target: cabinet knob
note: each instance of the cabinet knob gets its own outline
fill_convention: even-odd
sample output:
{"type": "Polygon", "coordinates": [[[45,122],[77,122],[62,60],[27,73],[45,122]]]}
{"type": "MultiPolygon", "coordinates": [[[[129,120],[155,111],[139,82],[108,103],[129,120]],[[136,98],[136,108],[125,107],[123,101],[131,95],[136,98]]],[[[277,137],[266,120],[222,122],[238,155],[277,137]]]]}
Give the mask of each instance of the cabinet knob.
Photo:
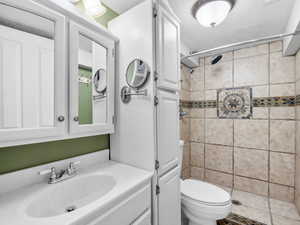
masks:
{"type": "Polygon", "coordinates": [[[75,116],[74,119],[74,121],[78,122],[79,121],[79,117],[77,116],[75,116]]]}
{"type": "Polygon", "coordinates": [[[59,122],[63,122],[65,119],[65,117],[63,116],[59,116],[58,119],[59,122]]]}

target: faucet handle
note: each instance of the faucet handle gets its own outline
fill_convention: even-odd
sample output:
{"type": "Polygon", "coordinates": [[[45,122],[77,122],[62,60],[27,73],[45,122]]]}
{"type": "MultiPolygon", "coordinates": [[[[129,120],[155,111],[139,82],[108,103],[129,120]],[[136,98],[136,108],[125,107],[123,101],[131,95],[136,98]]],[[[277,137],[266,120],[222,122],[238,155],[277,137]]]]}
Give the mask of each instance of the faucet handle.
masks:
{"type": "Polygon", "coordinates": [[[67,171],[69,175],[77,172],[77,170],[75,166],[75,165],[79,165],[80,163],[80,161],[76,161],[78,162],[70,162],[68,167],[67,171]]]}

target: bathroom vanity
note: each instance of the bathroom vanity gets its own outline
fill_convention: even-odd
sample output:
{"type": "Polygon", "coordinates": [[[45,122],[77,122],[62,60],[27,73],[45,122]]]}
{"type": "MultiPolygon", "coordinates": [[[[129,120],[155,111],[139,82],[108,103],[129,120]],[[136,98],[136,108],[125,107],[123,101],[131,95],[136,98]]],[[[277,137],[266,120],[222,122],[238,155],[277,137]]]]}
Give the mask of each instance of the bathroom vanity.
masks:
{"type": "Polygon", "coordinates": [[[117,224],[144,225],[151,225],[151,180],[152,174],[143,170],[108,160],[108,150],[98,153],[93,153],[85,156],[54,163],[17,172],[0,177],[0,183],[3,188],[0,192],[0,218],[1,224],[20,225],[63,225],[113,225],[117,224]],[[50,167],[56,167],[60,168],[68,162],[75,162],[82,159],[82,165],[79,166],[78,174],[70,179],[54,184],[48,184],[47,181],[50,175],[43,175],[37,179],[35,175],[39,171],[43,170],[50,167]],[[6,187],[10,187],[14,185],[14,190],[9,191],[6,187]],[[16,179],[22,174],[22,178],[17,183],[16,179]],[[27,184],[29,179],[32,184],[27,184]],[[99,158],[103,160],[99,163],[99,158]],[[96,157],[98,161],[94,161],[96,157]]]}

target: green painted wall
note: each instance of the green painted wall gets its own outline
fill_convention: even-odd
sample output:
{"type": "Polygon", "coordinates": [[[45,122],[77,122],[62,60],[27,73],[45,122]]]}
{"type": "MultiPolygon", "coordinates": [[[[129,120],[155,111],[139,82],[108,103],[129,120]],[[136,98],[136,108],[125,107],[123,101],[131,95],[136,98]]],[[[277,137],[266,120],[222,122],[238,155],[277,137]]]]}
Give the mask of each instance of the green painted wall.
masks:
{"type": "MultiPolygon", "coordinates": [[[[90,153],[109,148],[109,135],[101,135],[103,136],[86,137],[82,138],[59,141],[19,146],[0,148],[0,174],[6,173],[36,166],[81,155],[90,153]]],[[[107,26],[107,22],[119,15],[109,8],[106,13],[106,14],[96,19],[101,25],[107,26]]],[[[84,9],[81,2],[77,4],[79,8],[84,9]]],[[[86,113],[89,115],[89,112],[86,113]]]]}
{"type": "MultiPolygon", "coordinates": [[[[92,93],[92,85],[90,84],[80,83],[79,86],[79,115],[78,113],[79,119],[79,124],[92,124],[93,116],[93,112],[92,93]]],[[[79,73],[81,77],[85,77],[91,79],[92,77],[92,71],[87,69],[79,68],[79,73]]]]}

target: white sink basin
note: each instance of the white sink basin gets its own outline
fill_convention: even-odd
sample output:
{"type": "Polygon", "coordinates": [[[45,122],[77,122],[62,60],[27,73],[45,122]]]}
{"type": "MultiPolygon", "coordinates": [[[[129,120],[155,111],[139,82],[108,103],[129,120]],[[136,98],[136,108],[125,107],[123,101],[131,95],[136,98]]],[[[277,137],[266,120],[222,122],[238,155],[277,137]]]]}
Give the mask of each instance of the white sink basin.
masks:
{"type": "Polygon", "coordinates": [[[91,176],[75,177],[57,184],[49,184],[48,188],[41,193],[36,196],[28,206],[26,209],[26,214],[31,217],[51,217],[69,213],[77,209],[87,205],[95,201],[104,196],[112,190],[116,184],[115,180],[112,176],[106,175],[89,175],[91,176]]]}

